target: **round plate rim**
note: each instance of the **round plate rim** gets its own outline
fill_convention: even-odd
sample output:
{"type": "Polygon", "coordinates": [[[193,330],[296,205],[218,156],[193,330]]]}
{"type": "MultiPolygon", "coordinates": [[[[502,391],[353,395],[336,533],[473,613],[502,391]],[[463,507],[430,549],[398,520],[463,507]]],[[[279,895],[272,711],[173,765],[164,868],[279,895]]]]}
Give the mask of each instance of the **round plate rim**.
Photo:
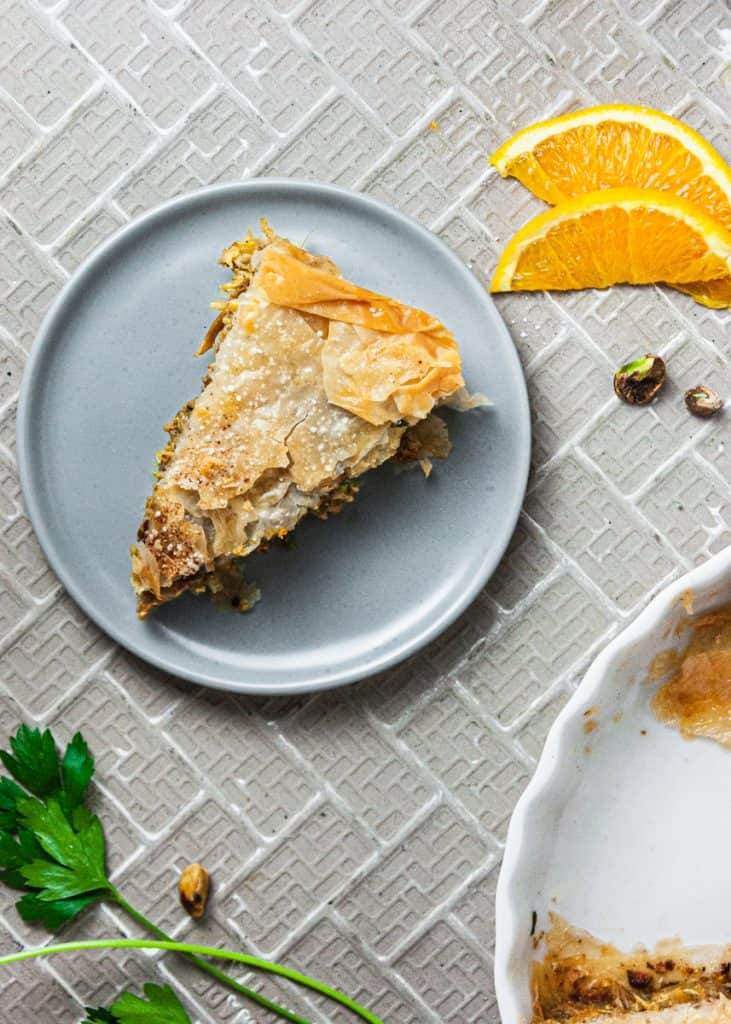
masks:
{"type": "Polygon", "coordinates": [[[285,190],[327,198],[335,197],[403,222],[429,245],[435,245],[456,270],[477,279],[441,238],[410,216],[382,201],[340,186],[292,178],[268,177],[206,186],[188,191],[161,203],[121,226],[99,245],[80,264],[65,283],[44,316],[28,354],[20,386],[16,421],[17,461],[24,504],[42,551],[61,584],[86,615],[120,646],[163,672],[215,689],[233,693],[263,696],[284,696],[332,689],[375,675],[403,661],[440,635],[472,602],[493,573],[508,546],[518,520],[528,481],[531,447],[531,424],[527,387],[520,360],[509,332],[488,291],[483,295],[494,311],[494,326],[504,344],[506,358],[515,372],[523,440],[516,457],[518,465],[517,483],[510,505],[510,513],[502,518],[496,545],[483,557],[463,591],[440,614],[410,638],[387,651],[362,671],[357,667],[334,672],[325,679],[290,683],[262,683],[257,685],[216,674],[214,666],[210,673],[176,666],[173,671],[165,658],[135,642],[98,608],[94,606],[58,554],[45,521],[34,478],[29,414],[34,383],[43,366],[44,356],[53,344],[54,330],[71,295],[109,253],[135,233],[147,230],[174,211],[208,199],[259,191],[264,193],[285,190]]]}

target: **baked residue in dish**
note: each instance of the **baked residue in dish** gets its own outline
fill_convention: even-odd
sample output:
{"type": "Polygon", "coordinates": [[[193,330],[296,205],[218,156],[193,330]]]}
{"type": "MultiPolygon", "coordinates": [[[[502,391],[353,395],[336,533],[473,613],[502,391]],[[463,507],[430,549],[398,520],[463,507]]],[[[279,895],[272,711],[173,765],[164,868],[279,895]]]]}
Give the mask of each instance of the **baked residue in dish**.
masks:
{"type": "Polygon", "coordinates": [[[731,947],[706,947],[684,948],[678,939],[663,940],[651,951],[641,947],[627,953],[571,925],[557,914],[550,914],[550,928],[541,937],[545,944],[545,958],[534,962],[532,972],[533,1022],[593,1022],[604,1024],[617,1020],[642,1024],[712,1024],[731,1021],[731,947]]]}
{"type": "Polygon", "coordinates": [[[692,631],[690,642],[680,657],[669,680],[661,685],[653,698],[652,707],[655,715],[660,721],[675,725],[685,738],[707,737],[727,747],[731,747],[731,604],[718,610],[699,615],[688,621],[687,625],[692,631]]]}

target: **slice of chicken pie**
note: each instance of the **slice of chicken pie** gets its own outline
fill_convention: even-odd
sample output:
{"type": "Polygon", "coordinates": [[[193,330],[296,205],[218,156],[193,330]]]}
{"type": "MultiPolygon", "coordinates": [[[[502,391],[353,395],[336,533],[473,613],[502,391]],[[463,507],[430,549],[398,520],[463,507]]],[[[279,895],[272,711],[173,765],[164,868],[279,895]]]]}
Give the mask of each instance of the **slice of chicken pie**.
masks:
{"type": "MultiPolygon", "coordinates": [[[[284,537],[308,511],[324,516],[353,499],[358,476],[390,459],[419,460],[428,473],[430,456],[444,457],[450,449],[445,425],[431,410],[445,401],[465,409],[481,402],[466,396],[456,341],[442,323],[426,313],[364,289],[344,279],[330,260],[311,254],[266,230],[266,238],[249,237],[225,250],[220,261],[232,270],[232,281],[223,288],[229,294],[198,351],[216,350],[198,398],[186,404],[166,428],[171,440],[159,456],[158,476],[132,551],[132,578],[139,616],[186,591],[222,591],[230,578],[239,579],[235,561],[265,545],[272,537],[284,537]]],[[[230,600],[245,607],[252,597],[238,590],[230,600]]]]}

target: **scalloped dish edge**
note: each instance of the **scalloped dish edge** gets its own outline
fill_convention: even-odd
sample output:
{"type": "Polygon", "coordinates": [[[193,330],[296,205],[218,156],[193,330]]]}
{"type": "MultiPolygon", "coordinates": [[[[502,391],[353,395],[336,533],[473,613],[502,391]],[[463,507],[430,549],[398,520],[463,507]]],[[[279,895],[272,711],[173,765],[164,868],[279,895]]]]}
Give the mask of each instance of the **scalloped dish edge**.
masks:
{"type": "MultiPolygon", "coordinates": [[[[511,818],[496,894],[496,942],[494,975],[499,1012],[503,1024],[528,1024],[524,1011],[526,995],[515,976],[515,964],[525,924],[516,911],[516,887],[520,885],[527,836],[534,832],[532,822],[538,815],[541,802],[554,786],[575,720],[581,719],[587,706],[598,703],[598,696],[610,672],[633,646],[649,638],[681,605],[688,591],[711,604],[716,596],[712,588],[731,581],[731,545],[703,564],[691,570],[665,587],[649,603],[596,657],[579,685],[552,725],[533,776],[518,802],[511,818]]],[[[647,650],[648,665],[657,650],[647,650]]]]}

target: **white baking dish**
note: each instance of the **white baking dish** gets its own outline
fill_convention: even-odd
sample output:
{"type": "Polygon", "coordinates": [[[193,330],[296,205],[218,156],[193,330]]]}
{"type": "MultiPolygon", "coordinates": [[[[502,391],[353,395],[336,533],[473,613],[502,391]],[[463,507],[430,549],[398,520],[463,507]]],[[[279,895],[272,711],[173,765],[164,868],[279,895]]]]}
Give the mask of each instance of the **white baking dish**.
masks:
{"type": "Polygon", "coordinates": [[[502,1024],[523,1024],[530,1019],[530,964],[534,955],[531,931],[535,910],[537,931],[546,926],[550,910],[559,913],[571,923],[625,949],[677,935],[688,945],[731,942],[731,915],[727,898],[731,844],[731,752],[708,740],[684,740],[677,731],[656,721],[649,706],[654,687],[645,682],[650,659],[662,649],[686,646],[688,636],[677,636],[674,628],[686,614],[681,601],[685,592],[692,593],[694,613],[731,601],[731,551],[731,546],[669,586],[599,655],[551,729],[534,776],[513,813],[497,892],[495,977],[502,1024]],[[599,724],[589,735],[585,730],[587,710],[599,724]]]}

